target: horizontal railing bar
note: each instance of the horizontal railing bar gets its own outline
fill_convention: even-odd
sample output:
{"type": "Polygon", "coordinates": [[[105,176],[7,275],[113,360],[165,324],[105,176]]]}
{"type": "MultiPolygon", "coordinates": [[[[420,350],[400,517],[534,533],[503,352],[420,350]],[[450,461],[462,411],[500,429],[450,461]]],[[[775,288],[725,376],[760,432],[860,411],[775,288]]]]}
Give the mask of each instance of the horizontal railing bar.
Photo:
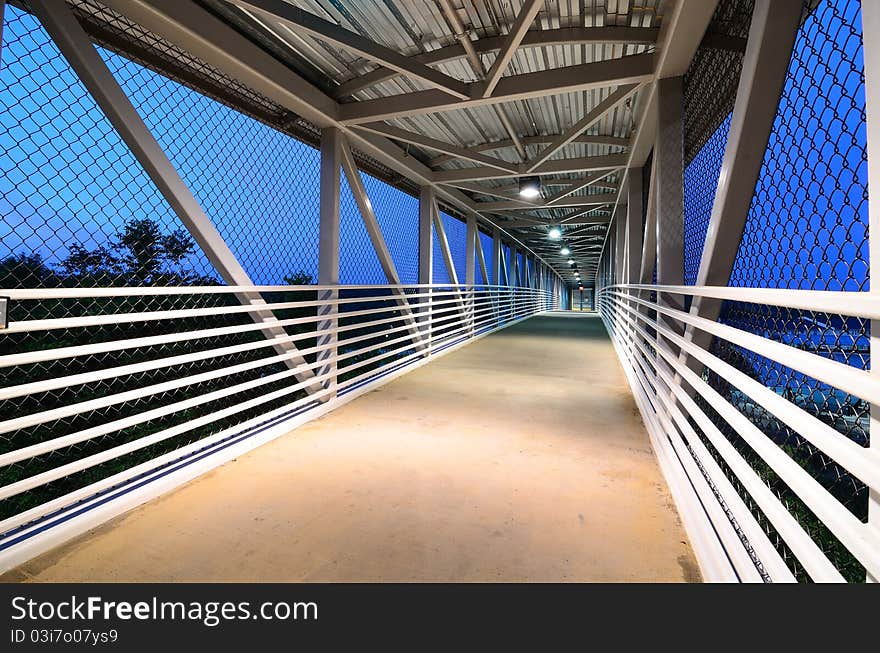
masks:
{"type": "Polygon", "coordinates": [[[651,327],[663,331],[664,337],[679,346],[716,372],[797,432],[808,441],[874,489],[880,489],[880,454],[857,444],[835,429],[706,350],[685,339],[629,306],[616,301],[620,307],[651,327]]]}
{"type": "MultiPolygon", "coordinates": [[[[695,421],[713,446],[779,534],[813,580],[843,581],[843,577],[781,501],[769,488],[751,466],[733,446],[705,413],[679,384],[673,383],[668,375],[659,367],[655,367],[660,378],[695,421]]],[[[654,342],[650,335],[626,316],[622,317],[647,341],[654,342]]],[[[648,349],[638,342],[639,347],[645,355],[649,355],[648,349]]],[[[607,300],[602,296],[600,304],[607,300]]]]}
{"type": "MultiPolygon", "coordinates": [[[[880,575],[880,536],[871,532],[815,479],[775,444],[745,416],[685,365],[658,339],[656,349],[673,369],[695,390],[699,392],[783,481],[872,574],[880,575]]],[[[644,337],[648,337],[646,332],[637,327],[644,337]]],[[[663,327],[661,331],[665,337],[667,328],[663,327]]],[[[666,386],[675,385],[671,379],[666,386]]],[[[663,375],[663,370],[658,367],[658,373],[663,375]]]]}
{"type": "MultiPolygon", "coordinates": [[[[750,510],[714,458],[707,449],[675,402],[663,393],[656,393],[680,431],[684,441],[694,452],[679,451],[679,457],[683,462],[691,458],[697,459],[735,519],[748,544],[755,552],[765,571],[774,582],[793,582],[795,577],[750,510]]],[[[636,343],[634,338],[628,338],[629,343],[637,347],[639,358],[635,359],[639,369],[635,370],[646,394],[651,384],[647,377],[649,373],[645,365],[653,366],[645,353],[645,348],[636,343]]],[[[674,430],[667,425],[665,429],[668,433],[673,446],[677,446],[677,438],[673,437],[674,430]]],[[[708,510],[710,505],[716,505],[721,509],[721,503],[708,498],[703,502],[708,510]]],[[[729,523],[727,516],[716,514],[716,519],[724,523],[729,523]]],[[[733,550],[738,551],[743,548],[742,542],[734,543],[733,550]]],[[[690,470],[692,476],[702,476],[701,470],[690,470]]],[[[664,415],[661,410],[656,413],[662,419],[664,415]]],[[[737,565],[738,572],[741,565],[737,565]]]]}
{"type": "MultiPolygon", "coordinates": [[[[20,333],[29,331],[78,328],[135,322],[193,318],[244,313],[327,306],[335,306],[355,304],[366,304],[385,301],[405,301],[410,304],[409,308],[417,307],[418,303],[410,303],[409,300],[450,295],[460,302],[455,291],[440,293],[435,292],[419,294],[356,298],[330,298],[323,300],[316,300],[246,304],[234,306],[225,306],[126,313],[92,315],[63,318],[55,318],[35,320],[13,321],[0,334],[20,333]]],[[[278,326],[273,320],[272,325],[278,326]]]]}
{"type": "MultiPolygon", "coordinates": [[[[128,424],[117,428],[113,428],[105,432],[95,432],[95,429],[91,429],[34,445],[24,448],[16,450],[0,455],[0,466],[4,466],[28,458],[62,447],[67,446],[103,435],[109,432],[130,426],[128,424]]],[[[340,362],[360,355],[371,350],[368,348],[362,348],[349,352],[329,357],[308,365],[298,367],[320,367],[335,362],[340,362]]],[[[376,356],[371,357],[352,365],[341,368],[347,371],[366,365],[372,362],[409,349],[416,345],[410,344],[387,352],[382,352],[376,356]]],[[[167,390],[168,388],[163,388],[154,392],[146,392],[151,389],[148,387],[125,393],[121,393],[93,401],[105,401],[117,398],[106,405],[111,405],[128,399],[117,399],[121,395],[128,395],[134,393],[138,396],[143,396],[167,390]]],[[[333,344],[326,344],[307,349],[299,350],[298,354],[302,355],[319,352],[332,348],[333,344]]],[[[234,373],[232,370],[241,366],[233,366],[206,373],[216,376],[222,376],[234,373]]],[[[399,338],[381,343],[385,345],[392,344],[403,341],[408,341],[412,344],[412,336],[409,334],[399,338]]],[[[1,430],[11,422],[16,422],[9,430],[13,430],[17,428],[24,428],[24,426],[19,424],[14,420],[9,420],[6,422],[0,422],[0,432],[5,432],[1,430]]],[[[199,375],[192,377],[187,377],[169,383],[180,383],[180,387],[205,380],[201,379],[187,383],[182,383],[188,379],[192,379],[199,375]]],[[[280,357],[269,357],[271,358],[261,359],[248,364],[258,368],[263,361],[278,362],[273,359],[280,357]]],[[[419,335],[427,334],[430,331],[431,325],[427,323],[421,323],[426,327],[418,330],[419,335]]],[[[43,413],[39,413],[21,418],[17,418],[17,420],[25,420],[39,416],[44,416],[48,411],[43,413]]],[[[383,334],[367,334],[357,339],[359,340],[371,339],[383,334]]],[[[59,416],[53,414],[51,417],[34,422],[35,424],[59,418],[59,416]]],[[[95,408],[91,405],[70,414],[75,414],[88,410],[92,410],[95,408]]],[[[77,403],[61,409],[56,409],[69,411],[76,407],[77,403]]],[[[465,325],[459,328],[459,333],[463,333],[467,331],[469,327],[465,325]]],[[[485,308],[481,313],[489,313],[492,308],[485,308]]],[[[163,415],[151,414],[150,420],[163,415]]],[[[399,327],[393,331],[403,330],[409,327],[399,327]]],[[[445,310],[458,312],[456,308],[450,308],[445,310]]],[[[170,414],[170,412],[177,412],[172,410],[162,414],[170,414]]],[[[488,323],[492,319],[488,319],[482,323],[488,323]]],[[[103,427],[97,427],[95,428],[104,431],[103,427]]],[[[310,333],[308,337],[314,337],[310,333]]],[[[71,415],[64,414],[62,417],[71,415]]],[[[166,384],[156,384],[159,385],[168,385],[166,384]]]]}
{"type": "MultiPolygon", "coordinates": [[[[663,429],[669,435],[668,440],[700,500],[701,505],[713,523],[715,532],[723,544],[724,549],[740,580],[746,582],[758,582],[762,580],[754,561],[749,555],[743,543],[706,478],[700,470],[693,456],[684,445],[668,414],[660,411],[656,414],[663,429]]],[[[639,383],[645,388],[641,365],[637,363],[636,373],[639,378],[639,383]]],[[[669,411],[669,404],[665,396],[661,395],[660,398],[669,411]]]]}
{"type": "MultiPolygon", "coordinates": [[[[72,357],[102,353],[137,347],[143,347],[189,340],[256,331],[265,327],[261,324],[244,324],[209,329],[177,332],[146,337],[50,349],[0,356],[0,368],[72,357]]],[[[391,312],[398,312],[402,309],[397,304],[361,310],[278,320],[272,326],[280,327],[325,322],[329,319],[343,320],[347,318],[391,312]]],[[[359,328],[385,322],[403,320],[403,316],[396,316],[380,321],[373,321],[344,326],[339,328],[359,328]]],[[[455,299],[433,300],[432,306],[455,304],[455,299]]],[[[428,305],[426,303],[413,306],[418,309],[428,305]]]]}
{"type": "Polygon", "coordinates": [[[629,302],[634,302],[750,350],[827,384],[873,403],[880,403],[880,380],[874,378],[867,372],[770,339],[736,328],[640,299],[615,293],[610,293],[629,302]]]}
{"type": "MultiPolygon", "coordinates": [[[[215,412],[203,418],[198,418],[109,449],[23,479],[0,488],[0,500],[8,498],[58,479],[165,440],[216,420],[215,412]]],[[[293,392],[329,378],[331,374],[325,374],[293,385],[275,392],[287,391],[293,392]]],[[[263,382],[255,385],[254,387],[277,380],[281,377],[291,377],[294,370],[289,370],[258,380],[263,382]]],[[[301,400],[305,402],[313,402],[316,394],[323,394],[327,390],[321,390],[301,400]]]]}
{"type": "Polygon", "coordinates": [[[725,287],[713,286],[666,286],[642,284],[614,284],[605,289],[615,289],[662,292],[670,294],[687,295],[742,302],[768,305],[822,313],[836,314],[869,319],[880,319],[880,299],[865,291],[829,291],[771,288],[725,287]]]}
{"type": "Polygon", "coordinates": [[[78,288],[0,289],[0,296],[19,301],[55,299],[74,299],[112,297],[206,294],[280,293],[332,290],[342,292],[354,290],[402,290],[418,288],[431,289],[483,289],[487,291],[534,291],[539,289],[523,286],[504,286],[477,284],[387,284],[365,285],[335,285],[331,284],[263,286],[141,286],[78,288]]]}

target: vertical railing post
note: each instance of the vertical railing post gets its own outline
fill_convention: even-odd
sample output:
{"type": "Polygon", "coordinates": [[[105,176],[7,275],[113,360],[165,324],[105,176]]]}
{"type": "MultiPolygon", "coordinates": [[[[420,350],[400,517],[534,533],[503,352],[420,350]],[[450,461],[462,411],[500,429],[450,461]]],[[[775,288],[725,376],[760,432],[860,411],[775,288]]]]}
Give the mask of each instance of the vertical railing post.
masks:
{"type": "Polygon", "coordinates": [[[510,300],[509,309],[509,320],[515,319],[517,286],[516,275],[516,248],[512,244],[509,249],[509,258],[507,262],[507,281],[509,289],[510,300]]]}
{"type": "Polygon", "coordinates": [[[614,219],[615,237],[615,283],[620,284],[624,283],[625,271],[627,266],[625,246],[626,242],[626,231],[628,207],[618,206],[614,219]]]}
{"type": "MultiPolygon", "coordinates": [[[[682,285],[684,280],[683,175],[683,77],[662,78],[658,83],[658,129],[654,163],[657,169],[657,185],[656,244],[657,249],[656,266],[658,285],[682,285]]],[[[658,293],[657,301],[660,306],[683,310],[683,296],[666,293],[658,293]]],[[[658,314],[658,322],[666,322],[670,329],[678,333],[683,331],[682,323],[658,314]]],[[[670,349],[676,350],[670,343],[670,349]]]]}
{"type": "MultiPolygon", "coordinates": [[[[430,186],[423,186],[420,192],[419,203],[418,284],[433,284],[433,222],[434,188],[430,186]]],[[[425,294],[421,301],[420,320],[419,320],[422,330],[427,326],[427,346],[424,351],[425,356],[430,356],[433,331],[432,311],[433,307],[433,289],[427,288],[422,288],[419,294],[425,294]]]]}
{"type": "MultiPolygon", "coordinates": [[[[880,296],[880,44],[875,37],[880,31],[880,2],[861,2],[864,57],[867,137],[869,236],[869,292],[875,296],[880,296]]],[[[880,320],[872,320],[870,326],[870,374],[877,376],[880,371],[880,320]]],[[[880,452],[880,405],[870,404],[870,448],[873,454],[880,452]]],[[[873,488],[869,491],[868,528],[880,533],[880,490],[873,488]]],[[[868,573],[866,581],[877,583],[880,579],[868,573]]]]}
{"type": "Polygon", "coordinates": [[[502,318],[502,297],[500,287],[504,285],[502,281],[502,266],[501,233],[499,228],[495,227],[492,233],[492,278],[491,283],[495,286],[494,290],[494,294],[496,302],[496,326],[500,326],[502,318]]]}
{"type": "Polygon", "coordinates": [[[473,338],[475,331],[474,307],[475,295],[476,251],[478,244],[477,224],[475,215],[469,215],[466,220],[466,270],[465,281],[467,288],[466,296],[466,301],[469,329],[469,336],[473,338]]]}
{"type": "MultiPolygon", "coordinates": [[[[318,285],[339,286],[340,221],[340,151],[342,140],[341,131],[337,128],[324,128],[321,137],[320,184],[319,201],[319,256],[318,285]]],[[[319,368],[319,375],[329,375],[323,386],[330,390],[329,397],[336,397],[338,369],[336,358],[338,354],[338,337],[336,331],[338,324],[338,289],[327,289],[319,291],[319,299],[328,303],[318,306],[318,315],[326,318],[317,323],[317,345],[328,347],[317,354],[318,361],[328,361],[319,368]]]]}

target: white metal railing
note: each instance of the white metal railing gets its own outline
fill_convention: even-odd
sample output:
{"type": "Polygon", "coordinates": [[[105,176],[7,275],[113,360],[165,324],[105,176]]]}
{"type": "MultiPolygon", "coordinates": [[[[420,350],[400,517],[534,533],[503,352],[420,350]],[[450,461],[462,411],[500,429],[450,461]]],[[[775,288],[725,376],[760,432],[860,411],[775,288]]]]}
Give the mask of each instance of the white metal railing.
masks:
{"type": "Polygon", "coordinates": [[[801,464],[749,416],[749,408],[757,405],[875,493],[880,489],[880,452],[855,441],[812,411],[787,398],[775,388],[697,343],[708,341],[694,334],[705,333],[815,379],[818,393],[835,388],[872,405],[880,405],[880,383],[867,371],[776,339],[703,318],[683,310],[685,296],[710,298],[867,319],[880,318],[880,301],[869,293],[684,286],[612,285],[598,290],[599,309],[614,343],[658,455],[702,563],[717,578],[775,582],[797,580],[844,581],[839,556],[828,553],[841,545],[871,579],[880,577],[880,531],[867,520],[867,495],[864,514],[857,516],[822,484],[807,466],[801,464]],[[708,381],[710,371],[738,392],[723,395],[708,381]],[[780,482],[787,488],[785,497],[775,490],[780,482]],[[732,440],[748,446],[748,457],[732,440]]]}
{"type": "MultiPolygon", "coordinates": [[[[294,415],[301,424],[372,387],[460,345],[559,305],[551,290],[510,286],[421,285],[86,288],[0,290],[0,297],[7,297],[10,321],[0,334],[0,405],[10,409],[0,412],[0,503],[31,493],[22,510],[0,516],[0,562],[20,559],[6,553],[42,530],[45,520],[172,463],[178,465],[189,456],[200,456],[251,429],[294,415]],[[55,490],[41,497],[41,489],[136,453],[142,458],[150,449],[214,424],[223,424],[202,437],[134,461],[127,467],[62,492],[55,490]],[[168,307],[168,301],[208,297],[229,296],[228,306],[168,307]],[[68,343],[67,333],[95,333],[95,341],[68,343]],[[100,441],[99,450],[77,456],[75,447],[100,441]],[[119,410],[146,398],[158,399],[141,408],[119,410]],[[146,429],[142,437],[119,437],[131,428],[146,429]],[[212,319],[227,319],[242,316],[240,323],[212,325],[212,319]],[[86,371],[70,363],[92,360],[86,371]],[[38,460],[37,473],[26,472],[31,462],[38,460]],[[172,424],[162,424],[168,417],[185,417],[172,424]],[[32,312],[26,307],[51,307],[32,312]],[[199,365],[195,374],[186,366],[199,365]]],[[[215,451],[213,466],[227,459],[215,451]]]]}

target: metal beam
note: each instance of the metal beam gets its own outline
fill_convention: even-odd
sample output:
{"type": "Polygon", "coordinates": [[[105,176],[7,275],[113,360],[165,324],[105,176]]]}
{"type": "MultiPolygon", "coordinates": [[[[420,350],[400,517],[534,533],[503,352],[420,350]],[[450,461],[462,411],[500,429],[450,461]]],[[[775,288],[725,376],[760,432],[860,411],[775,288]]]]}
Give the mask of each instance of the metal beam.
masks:
{"type": "MultiPolygon", "coordinates": [[[[561,45],[580,45],[625,43],[649,45],[656,43],[659,29],[653,28],[618,26],[605,26],[601,27],[580,27],[530,31],[526,33],[519,48],[537,48],[561,45]]],[[[384,67],[380,67],[341,84],[336,90],[333,97],[340,99],[400,75],[397,71],[384,67]]],[[[469,56],[461,44],[455,44],[415,55],[412,59],[421,64],[434,65],[462,59],[469,56]]],[[[502,49],[507,36],[494,36],[472,41],[473,49],[479,54],[488,54],[502,49]]]]}
{"type": "Polygon", "coordinates": [[[465,259],[466,265],[466,274],[465,283],[472,286],[475,282],[476,265],[477,229],[476,219],[470,216],[466,221],[465,259]]]}
{"type": "MultiPolygon", "coordinates": [[[[571,194],[593,185],[598,185],[609,176],[617,172],[617,168],[605,172],[588,175],[583,179],[572,183],[546,200],[546,205],[555,205],[561,200],[571,194]]],[[[600,186],[616,191],[620,190],[618,185],[612,182],[606,182],[600,186]]]]}
{"type": "Polygon", "coordinates": [[[502,285],[502,273],[501,271],[503,266],[500,229],[499,231],[497,228],[493,230],[492,271],[491,283],[495,285],[502,285]]]}
{"type": "Polygon", "coordinates": [[[490,285],[491,283],[482,243],[481,233],[478,228],[476,232],[475,249],[477,256],[477,260],[483,281],[483,285],[490,285]]]}
{"type": "Polygon", "coordinates": [[[464,99],[470,96],[468,85],[437,70],[420,63],[411,58],[303,10],[283,0],[227,0],[232,4],[277,22],[291,29],[298,34],[304,33],[373,61],[407,76],[420,81],[447,94],[464,99]]]}
{"type": "MultiPolygon", "coordinates": [[[[534,222],[518,220],[510,220],[499,223],[504,227],[515,228],[549,227],[558,224],[557,222],[545,221],[547,222],[534,222]]],[[[587,220],[570,223],[570,225],[575,226],[607,224],[611,221],[607,218],[606,219],[599,218],[592,220],[587,220]]],[[[567,232],[564,237],[568,237],[567,232]]]]}
{"type": "Polygon", "coordinates": [[[643,190],[642,178],[643,170],[639,168],[629,171],[628,178],[625,241],[624,254],[625,262],[623,282],[629,284],[637,282],[639,277],[644,223],[643,190]]]}
{"type": "Polygon", "coordinates": [[[339,106],[339,118],[345,124],[357,124],[483,106],[599,88],[615,84],[631,84],[649,80],[653,77],[654,56],[650,54],[642,54],[506,77],[500,80],[493,95],[487,98],[472,98],[465,100],[456,100],[443,91],[433,89],[344,104],[339,106]]]}
{"type": "MultiPolygon", "coordinates": [[[[613,154],[569,159],[555,159],[546,162],[528,174],[541,176],[612,169],[626,166],[627,156],[622,154],[613,154]]],[[[495,179],[514,178],[519,176],[523,173],[509,173],[486,167],[473,167],[464,169],[435,171],[432,178],[436,183],[447,184],[458,181],[477,181],[487,179],[495,179]]]]}
{"type": "MultiPolygon", "coordinates": [[[[757,0],[752,19],[729,132],[695,285],[727,286],[740,244],[782,92],[804,4],[799,0],[757,0]]],[[[720,313],[722,302],[717,299],[694,297],[690,313],[714,321],[720,313]]],[[[711,344],[712,336],[688,326],[684,338],[707,349],[711,344]]]]}
{"type": "Polygon", "coordinates": [[[435,200],[434,188],[428,186],[423,186],[420,191],[419,204],[419,221],[418,284],[433,284],[433,250],[432,213],[435,200]]]}
{"type": "Polygon", "coordinates": [[[543,4],[544,0],[526,0],[520,12],[505,39],[504,43],[487,75],[480,95],[485,98],[491,96],[501,76],[507,68],[516,51],[526,34],[535,17],[543,4]]]}
{"type": "MultiPolygon", "coordinates": [[[[212,265],[228,284],[239,286],[253,286],[252,280],[229,248],[221,235],[179,175],[158,142],[144,122],[124,91],[103,61],[66,3],[58,3],[47,0],[32,0],[30,7],[95,101],[168,203],[195,240],[212,265]]],[[[270,310],[248,312],[256,323],[266,325],[261,330],[268,340],[287,336],[284,328],[274,325],[277,320],[270,310]]],[[[292,354],[285,364],[291,369],[307,363],[293,343],[287,342],[273,347],[279,354],[292,354]]],[[[257,306],[266,304],[259,293],[235,293],[241,303],[257,306]]],[[[312,369],[305,369],[294,376],[301,382],[315,378],[312,369]]],[[[320,384],[307,388],[311,392],[320,389],[320,384]]]]}
{"type": "MultiPolygon", "coordinates": [[[[349,145],[343,137],[340,149],[342,167],[377,257],[389,284],[399,286],[401,282],[392,257],[382,232],[356,165],[349,145]]],[[[425,339],[420,333],[410,304],[403,290],[396,288],[391,291],[395,296],[396,303],[401,307],[402,318],[408,327],[408,331],[413,337],[414,344],[418,347],[426,347],[425,339]]]]}
{"type": "MultiPolygon", "coordinates": [[[[339,128],[327,128],[322,131],[321,141],[319,213],[319,240],[318,285],[339,285],[340,233],[340,159],[343,136],[339,128]]],[[[318,298],[329,302],[318,307],[318,315],[329,317],[317,324],[318,337],[317,344],[329,347],[318,353],[316,358],[320,361],[329,360],[319,370],[319,375],[331,375],[324,383],[325,387],[331,390],[330,396],[336,396],[337,372],[337,339],[336,328],[338,324],[336,299],[340,296],[337,290],[321,290],[318,298]]]]}
{"type": "MultiPolygon", "coordinates": [[[[683,219],[683,77],[664,78],[658,82],[658,131],[653,164],[656,168],[657,195],[656,234],[657,254],[656,273],[658,285],[683,285],[684,236],[683,219]]],[[[666,293],[658,293],[657,300],[660,306],[683,310],[683,296],[666,293]]],[[[658,320],[664,322],[677,333],[683,333],[683,325],[680,321],[668,319],[663,315],[658,314],[658,320]]],[[[679,348],[669,341],[668,345],[676,354],[679,348]]]]}
{"type": "MultiPolygon", "coordinates": [[[[478,80],[485,80],[485,70],[479,57],[474,48],[469,34],[465,29],[458,14],[451,4],[451,0],[438,0],[457,38],[465,51],[471,67],[478,80]]],[[[523,161],[526,157],[526,153],[516,130],[513,126],[503,106],[497,105],[493,107],[497,117],[508,133],[516,148],[518,153],[523,161]]],[[[472,93],[475,98],[478,94],[475,86],[472,93]]]]}
{"type": "Polygon", "coordinates": [[[628,84],[619,87],[587,113],[584,117],[558,136],[532,160],[528,162],[528,171],[530,172],[552,156],[558,151],[570,143],[578,136],[598,122],[609,112],[628,99],[640,88],[640,84],[628,84]]]}
{"type": "Polygon", "coordinates": [[[465,148],[420,134],[415,133],[384,123],[377,122],[358,125],[356,128],[391,138],[400,141],[441,152],[452,154],[459,158],[468,160],[501,170],[509,172],[518,173],[518,167],[514,164],[489,156],[483,155],[465,148]]]}
{"type": "MultiPolygon", "coordinates": [[[[609,169],[603,172],[589,173],[580,180],[572,181],[568,179],[552,180],[546,180],[541,184],[545,188],[560,186],[564,189],[553,195],[546,200],[545,204],[551,204],[579,190],[593,185],[615,191],[619,188],[617,183],[604,181],[607,177],[619,171],[617,169],[609,169]]],[[[521,197],[518,192],[518,186],[510,185],[494,187],[487,186],[472,182],[462,181],[454,181],[452,182],[443,182],[443,185],[450,186],[476,193],[496,197],[502,199],[515,200],[521,202],[525,208],[537,203],[521,197]]]]}
{"type": "Polygon", "coordinates": [[[617,193],[603,193],[599,194],[561,198],[554,204],[543,203],[529,205],[517,200],[512,200],[492,202],[478,202],[473,205],[479,212],[488,212],[518,210],[531,210],[600,205],[612,203],[616,200],[617,193]]]}
{"type": "Polygon", "coordinates": [[[639,284],[651,284],[656,264],[656,217],[657,213],[656,202],[656,167],[652,164],[649,181],[648,201],[645,214],[645,226],[640,269],[639,278],[639,284]]]}
{"type": "MultiPolygon", "coordinates": [[[[625,148],[629,147],[629,139],[604,135],[582,134],[570,141],[574,143],[605,145],[625,148]]],[[[507,139],[468,146],[468,150],[472,152],[484,152],[511,148],[516,146],[512,140],[507,139]]],[[[552,142],[558,135],[552,135],[527,136],[520,139],[524,145],[539,145],[552,142]]],[[[428,165],[433,168],[458,158],[451,155],[441,155],[428,161],[428,165]]]]}
{"type": "MultiPolygon", "coordinates": [[[[435,195],[434,188],[430,186],[422,186],[420,190],[419,203],[418,269],[418,284],[433,284],[433,208],[435,201],[435,195]]],[[[432,321],[433,305],[432,290],[428,289],[424,294],[429,296],[422,298],[419,313],[419,322],[422,327],[428,327],[426,354],[430,352],[431,330],[430,325],[432,321]]]]}
{"type": "Polygon", "coordinates": [[[618,207],[618,210],[614,217],[615,241],[615,283],[624,283],[624,277],[626,266],[626,262],[625,257],[626,253],[625,249],[626,229],[626,213],[624,207],[618,207]]]}
{"type": "MultiPolygon", "coordinates": [[[[104,0],[103,4],[231,77],[244,83],[267,98],[319,127],[339,127],[350,142],[368,155],[419,185],[434,185],[431,170],[386,138],[356,130],[339,123],[337,103],[254,43],[195,3],[176,0],[104,0]]],[[[437,191],[452,203],[466,211],[471,211],[468,198],[459,192],[448,188],[441,188],[437,191]]]]}
{"type": "Polygon", "coordinates": [[[433,206],[433,220],[435,229],[449,279],[451,284],[458,285],[459,283],[457,272],[454,265],[454,260],[451,254],[445,229],[440,213],[438,204],[435,202],[433,206]]]}

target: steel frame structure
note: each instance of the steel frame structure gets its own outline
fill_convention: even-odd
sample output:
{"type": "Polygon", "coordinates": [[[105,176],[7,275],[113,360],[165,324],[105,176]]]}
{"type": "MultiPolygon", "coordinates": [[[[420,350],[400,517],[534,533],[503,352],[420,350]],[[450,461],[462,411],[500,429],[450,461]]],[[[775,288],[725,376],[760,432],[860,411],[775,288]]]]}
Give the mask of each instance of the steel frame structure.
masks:
{"type": "MultiPolygon", "coordinates": [[[[866,570],[866,580],[880,579],[880,443],[863,448],[713,353],[711,344],[720,338],[859,397],[871,406],[871,429],[880,429],[880,383],[872,348],[880,346],[880,239],[870,243],[871,291],[862,293],[733,288],[728,285],[802,14],[803,0],[756,0],[731,125],[695,286],[683,286],[683,173],[682,82],[718,3],[714,0],[679,0],[670,3],[659,27],[531,28],[541,18],[542,2],[526,0],[501,35],[472,39],[452,1],[439,2],[455,43],[410,57],[282,0],[226,0],[228,4],[269,28],[308,35],[372,62],[372,69],[325,92],[199,3],[170,0],[103,0],[104,5],[314,125],[321,133],[319,263],[317,286],[255,286],[101,59],[67,2],[30,0],[29,5],[136,158],[228,285],[173,288],[3,289],[0,315],[16,302],[140,296],[234,296],[237,306],[76,315],[60,319],[0,320],[4,334],[241,314],[252,322],[214,329],[217,335],[259,333],[256,341],[104,369],[93,378],[113,378],[221,355],[271,348],[270,356],[1,421],[0,434],[120,404],[139,393],[160,393],[243,371],[267,369],[265,376],[98,427],[92,427],[0,454],[0,465],[9,465],[97,438],[110,431],[289,378],[286,387],[0,488],[0,499],[9,498],[274,399],[290,397],[288,404],[0,521],[0,569],[7,568],[469,342],[545,310],[569,307],[572,272],[545,230],[558,225],[587,286],[596,283],[594,301],[606,325],[707,581],[790,582],[796,577],[748,503],[755,504],[812,581],[841,581],[843,575],[708,415],[706,405],[723,418],[866,570]],[[860,370],[717,321],[724,300],[855,317],[871,321],[872,369],[860,370]],[[859,521],[702,377],[704,368],[719,375],[869,487],[869,519],[859,521]],[[403,284],[358,169],[356,154],[370,156],[419,188],[418,284],[403,284]],[[340,285],[340,192],[344,174],[387,285],[340,285]],[[511,64],[519,50],[585,43],[622,43],[652,50],[537,72],[517,73],[511,64]],[[596,90],[600,98],[556,133],[531,134],[511,116],[517,101],[596,90]],[[503,137],[464,145],[415,130],[424,117],[480,110],[495,116],[503,137]],[[464,278],[460,280],[441,211],[452,206],[465,218],[464,278]],[[541,177],[546,196],[534,202],[515,195],[509,181],[526,175],[541,177]],[[623,133],[586,133],[615,113],[628,113],[632,123],[623,133]],[[370,95],[378,86],[404,78],[416,90],[392,96],[370,95]],[[436,67],[465,59],[476,81],[461,80],[436,67]],[[434,236],[450,283],[433,282],[434,236]],[[598,155],[564,156],[577,143],[609,148],[598,155]],[[316,298],[279,301],[266,296],[307,291],[316,298]],[[483,252],[480,227],[492,238],[491,259],[483,252]],[[642,171],[653,151],[645,204],[642,171]],[[279,318],[284,310],[315,310],[313,315],[279,318]],[[419,147],[428,157],[410,156],[407,146],[419,147]],[[480,57],[497,52],[488,70],[480,57]]],[[[880,45],[864,39],[870,230],[880,232],[880,45]]],[[[181,332],[0,356],[0,367],[193,339],[201,331],[181,332]]],[[[83,382],[76,374],[0,389],[0,398],[19,397],[83,382]]],[[[879,3],[862,3],[863,33],[880,33],[879,3]]]]}
{"type": "MultiPolygon", "coordinates": [[[[292,72],[193,3],[108,1],[106,5],[143,20],[145,25],[173,39],[179,38],[212,63],[226,67],[275,99],[304,112],[321,125],[318,284],[300,287],[255,285],[172,164],[66,3],[32,0],[30,8],[145,171],[227,285],[207,286],[3,291],[3,334],[128,325],[235,315],[249,316],[253,323],[156,335],[0,357],[0,367],[187,341],[210,335],[262,334],[256,340],[77,375],[1,388],[4,400],[59,389],[71,384],[166,369],[199,360],[271,349],[274,354],[143,387],[0,422],[3,433],[118,405],[131,399],[180,389],[248,371],[266,371],[249,381],[202,394],[129,417],[0,454],[0,466],[16,464],[126,428],[283,381],[283,387],[87,457],[0,487],[0,499],[7,499],[223,419],[287,397],[289,401],[242,423],[0,521],[0,569],[7,569],[60,542],[169,489],[450,351],[537,313],[559,307],[564,290],[562,279],[537,256],[528,259],[528,275],[510,257],[511,273],[500,279],[502,239],[509,234],[492,224],[494,285],[479,240],[481,214],[466,210],[465,278],[459,281],[437,195],[467,208],[454,191],[437,186],[427,168],[409,160],[391,142],[351,129],[337,119],[336,103],[308,88],[292,72]],[[402,283],[352,152],[355,145],[420,181],[418,250],[419,284],[402,283]],[[238,305],[102,314],[85,313],[60,319],[5,321],[7,303],[125,297],[151,298],[228,296],[238,305]],[[340,285],[340,192],[344,174],[387,285],[340,285]],[[435,284],[432,278],[433,240],[436,235],[451,284],[435,284]],[[278,311],[314,311],[308,316],[278,319],[278,311]],[[313,293],[314,299],[271,300],[267,297],[313,293]],[[484,282],[475,284],[478,265],[484,282]]],[[[439,85],[458,86],[421,66],[426,80],[439,85]]],[[[413,74],[414,66],[383,51],[406,74],[413,74]]],[[[524,35],[520,27],[506,47],[511,52],[524,35]]],[[[327,23],[304,18],[304,24],[334,31],[327,23]]],[[[492,88],[500,82],[500,65],[487,80],[492,88]]],[[[286,12],[286,3],[260,3],[286,12]]],[[[361,40],[356,44],[372,54],[374,46],[361,40]]],[[[530,251],[514,239],[514,248],[530,251]]],[[[348,33],[338,37],[350,46],[348,33]]]]}

